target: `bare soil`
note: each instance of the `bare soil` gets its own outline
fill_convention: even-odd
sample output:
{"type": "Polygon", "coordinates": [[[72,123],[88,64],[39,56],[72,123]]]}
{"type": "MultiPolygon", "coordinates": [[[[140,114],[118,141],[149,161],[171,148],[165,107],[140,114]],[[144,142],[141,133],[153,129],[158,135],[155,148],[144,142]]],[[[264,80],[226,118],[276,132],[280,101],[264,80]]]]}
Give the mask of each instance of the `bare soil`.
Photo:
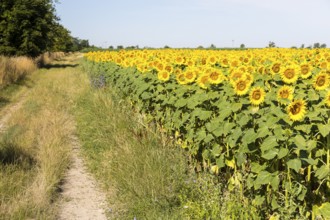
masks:
{"type": "Polygon", "coordinates": [[[62,188],[63,192],[62,191],[63,200],[60,205],[59,220],[73,220],[77,219],[82,220],[100,220],[107,219],[105,214],[106,206],[106,199],[104,193],[102,193],[98,186],[96,181],[88,172],[86,168],[83,160],[80,154],[80,147],[79,140],[75,137],[73,137],[72,146],[73,146],[72,155],[72,162],[71,166],[68,171],[63,184],[62,188]]]}

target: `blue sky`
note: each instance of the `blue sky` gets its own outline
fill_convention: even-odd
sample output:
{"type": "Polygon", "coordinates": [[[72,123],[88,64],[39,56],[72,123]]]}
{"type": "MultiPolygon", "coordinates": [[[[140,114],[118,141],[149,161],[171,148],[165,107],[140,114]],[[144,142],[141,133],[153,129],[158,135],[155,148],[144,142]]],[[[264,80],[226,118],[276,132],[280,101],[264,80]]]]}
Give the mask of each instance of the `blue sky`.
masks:
{"type": "Polygon", "coordinates": [[[167,45],[171,47],[193,47],[202,46],[207,47],[213,44],[219,47],[238,47],[243,43],[248,47],[266,47],[269,41],[275,42],[276,46],[282,47],[301,46],[301,44],[312,45],[316,42],[325,43],[330,47],[330,0],[195,0],[60,0],[60,4],[56,4],[57,15],[61,18],[61,23],[70,30],[73,36],[89,40],[90,44],[103,47],[123,45],[123,46],[160,47],[167,45]]]}

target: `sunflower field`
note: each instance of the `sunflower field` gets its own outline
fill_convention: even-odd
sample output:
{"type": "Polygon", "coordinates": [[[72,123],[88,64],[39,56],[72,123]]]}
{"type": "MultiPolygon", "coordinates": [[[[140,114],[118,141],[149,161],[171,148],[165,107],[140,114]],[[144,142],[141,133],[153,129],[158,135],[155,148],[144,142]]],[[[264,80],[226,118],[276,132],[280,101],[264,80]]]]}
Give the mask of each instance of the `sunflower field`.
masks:
{"type": "Polygon", "coordinates": [[[249,50],[205,50],[185,49],[131,50],[92,52],[85,55],[93,85],[115,87],[151,120],[156,122],[159,127],[175,140],[178,146],[186,149],[190,156],[189,162],[194,166],[196,172],[210,172],[227,182],[228,190],[238,193],[242,202],[249,202],[267,218],[279,219],[285,216],[290,219],[302,216],[308,219],[330,219],[330,49],[274,49],[266,48],[249,50]]]}

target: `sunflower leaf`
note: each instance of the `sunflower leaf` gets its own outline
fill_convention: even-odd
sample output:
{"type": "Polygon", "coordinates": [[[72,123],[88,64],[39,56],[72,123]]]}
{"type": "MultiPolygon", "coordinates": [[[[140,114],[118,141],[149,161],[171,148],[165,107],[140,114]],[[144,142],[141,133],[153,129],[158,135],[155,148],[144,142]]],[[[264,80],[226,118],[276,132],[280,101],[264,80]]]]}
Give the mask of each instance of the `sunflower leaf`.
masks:
{"type": "Polygon", "coordinates": [[[323,137],[325,137],[329,134],[330,130],[330,126],[329,125],[319,124],[317,126],[319,130],[319,131],[323,137]]]}
{"type": "Polygon", "coordinates": [[[298,173],[300,169],[302,164],[301,165],[301,160],[299,159],[292,159],[288,161],[287,164],[288,167],[294,170],[298,173]]]}

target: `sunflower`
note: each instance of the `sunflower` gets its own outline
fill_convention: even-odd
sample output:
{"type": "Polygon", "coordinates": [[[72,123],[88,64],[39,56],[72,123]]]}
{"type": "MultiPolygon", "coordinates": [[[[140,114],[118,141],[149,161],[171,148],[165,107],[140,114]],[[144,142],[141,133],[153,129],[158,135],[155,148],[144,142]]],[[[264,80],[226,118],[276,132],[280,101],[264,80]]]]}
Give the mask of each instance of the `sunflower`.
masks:
{"type": "Polygon", "coordinates": [[[197,75],[196,71],[192,70],[188,70],[184,72],[184,76],[186,81],[188,82],[186,83],[190,83],[194,82],[197,76],[197,75]]]}
{"type": "Polygon", "coordinates": [[[195,64],[195,62],[191,59],[187,60],[186,60],[185,64],[189,67],[193,67],[195,64]]]}
{"type": "Polygon", "coordinates": [[[209,82],[212,84],[220,84],[223,80],[224,79],[223,75],[221,71],[216,69],[213,69],[209,74],[209,82]]]}
{"type": "Polygon", "coordinates": [[[244,72],[237,70],[239,69],[234,69],[232,70],[231,71],[229,77],[231,83],[235,84],[235,82],[242,78],[244,76],[244,72]]]}
{"type": "Polygon", "coordinates": [[[305,115],[306,111],[306,102],[304,100],[300,99],[301,100],[297,100],[290,103],[287,109],[288,114],[290,119],[293,121],[299,121],[303,119],[305,115]]]}
{"type": "Polygon", "coordinates": [[[231,67],[238,67],[240,63],[239,60],[234,59],[234,60],[231,61],[230,64],[231,67]]]}
{"type": "Polygon", "coordinates": [[[158,64],[157,62],[156,69],[161,72],[162,71],[164,70],[165,66],[165,64],[161,62],[159,62],[158,64]]]}
{"type": "Polygon", "coordinates": [[[273,74],[275,74],[279,73],[281,68],[281,64],[279,63],[275,63],[271,66],[271,70],[273,74]]]}
{"type": "Polygon", "coordinates": [[[246,72],[243,77],[249,84],[252,84],[254,80],[254,78],[252,74],[247,72],[246,72]]]}
{"type": "Polygon", "coordinates": [[[184,85],[188,83],[185,76],[185,73],[181,72],[183,73],[180,73],[176,75],[176,79],[179,84],[184,85]]]}
{"type": "Polygon", "coordinates": [[[284,70],[280,72],[281,76],[281,77],[283,81],[284,82],[288,84],[292,84],[296,82],[298,78],[298,70],[297,72],[296,68],[292,67],[286,67],[288,68],[284,68],[284,70]]]}
{"type": "Polygon", "coordinates": [[[263,89],[260,87],[255,87],[257,88],[252,88],[249,95],[250,100],[251,104],[257,106],[261,104],[263,101],[264,103],[265,97],[265,93],[264,89],[263,89]]]}
{"type": "Polygon", "coordinates": [[[177,56],[175,59],[175,63],[179,65],[183,64],[184,62],[184,58],[181,56],[177,56]]]}
{"type": "Polygon", "coordinates": [[[242,61],[244,62],[242,63],[248,64],[250,61],[248,57],[245,57],[242,61]]]}
{"type": "Polygon", "coordinates": [[[229,60],[226,58],[224,58],[220,60],[221,66],[227,68],[225,67],[229,67],[229,60]]]}
{"type": "Polygon", "coordinates": [[[304,63],[300,65],[300,73],[302,78],[305,79],[309,78],[312,74],[310,65],[308,63],[304,63]]]}
{"type": "Polygon", "coordinates": [[[248,81],[240,79],[239,80],[235,82],[234,86],[234,90],[237,95],[242,96],[240,95],[245,95],[248,91],[251,84],[248,81]]]}
{"type": "Polygon", "coordinates": [[[260,74],[264,74],[265,70],[265,67],[264,66],[261,66],[257,67],[257,72],[260,74]]]}
{"type": "Polygon", "coordinates": [[[162,71],[158,72],[158,79],[165,82],[169,80],[170,78],[170,73],[166,71],[162,71]]]}
{"type": "Polygon", "coordinates": [[[283,86],[278,90],[277,95],[277,100],[282,103],[283,103],[284,100],[290,100],[290,102],[293,98],[293,88],[289,86],[283,85],[285,86],[283,86]]]}
{"type": "Polygon", "coordinates": [[[206,89],[207,89],[207,85],[209,81],[209,75],[207,74],[202,74],[202,76],[201,74],[197,80],[197,83],[201,88],[206,89]]]}
{"type": "Polygon", "coordinates": [[[218,59],[214,56],[210,56],[208,57],[206,62],[208,63],[206,64],[212,65],[216,64],[217,60],[218,59]]]}
{"type": "Polygon", "coordinates": [[[166,66],[165,64],[164,70],[165,70],[170,73],[174,72],[173,71],[173,66],[168,64],[166,66]]]}
{"type": "Polygon", "coordinates": [[[325,99],[325,103],[329,108],[330,106],[330,91],[329,91],[326,96],[325,99]]]}
{"type": "Polygon", "coordinates": [[[255,72],[255,67],[250,65],[248,66],[247,67],[247,72],[252,74],[253,73],[255,72]]]}
{"type": "Polygon", "coordinates": [[[329,85],[330,81],[329,77],[326,72],[321,72],[315,76],[313,81],[314,83],[313,82],[313,87],[317,90],[322,90],[326,89],[329,85]]]}
{"type": "Polygon", "coordinates": [[[324,61],[319,64],[319,65],[321,69],[328,69],[328,63],[325,61],[324,61]]]}

